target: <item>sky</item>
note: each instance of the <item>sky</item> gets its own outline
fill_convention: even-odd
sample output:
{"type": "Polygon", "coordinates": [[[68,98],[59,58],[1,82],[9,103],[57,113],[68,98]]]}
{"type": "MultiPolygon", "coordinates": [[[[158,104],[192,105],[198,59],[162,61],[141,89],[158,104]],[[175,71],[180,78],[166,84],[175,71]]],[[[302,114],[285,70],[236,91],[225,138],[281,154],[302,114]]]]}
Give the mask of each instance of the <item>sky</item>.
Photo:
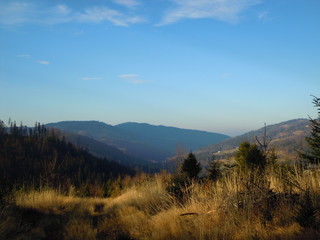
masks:
{"type": "Polygon", "coordinates": [[[114,125],[130,121],[216,132],[234,136],[269,125],[298,118],[316,117],[316,110],[312,104],[312,95],[320,97],[320,0],[102,0],[0,0],[0,119],[6,123],[9,119],[32,127],[35,122],[45,123],[69,120],[95,120],[114,125]]]}

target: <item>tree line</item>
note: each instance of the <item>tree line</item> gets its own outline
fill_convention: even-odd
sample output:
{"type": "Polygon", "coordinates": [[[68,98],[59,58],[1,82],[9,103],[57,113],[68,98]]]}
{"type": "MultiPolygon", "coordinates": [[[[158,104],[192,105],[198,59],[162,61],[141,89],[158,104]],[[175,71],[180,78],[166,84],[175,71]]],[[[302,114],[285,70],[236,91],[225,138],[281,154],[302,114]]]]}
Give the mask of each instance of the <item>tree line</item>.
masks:
{"type": "MultiPolygon", "coordinates": [[[[56,129],[49,129],[37,122],[33,128],[28,128],[22,125],[18,126],[15,122],[10,122],[8,127],[3,121],[0,121],[0,190],[3,196],[15,188],[30,186],[37,188],[43,186],[65,189],[72,185],[78,188],[82,188],[99,185],[104,186],[111,178],[115,178],[120,175],[133,175],[135,172],[131,168],[123,166],[115,162],[93,156],[85,149],[76,147],[71,143],[56,129]]],[[[90,189],[84,189],[84,192],[90,193],[90,189]]]]}

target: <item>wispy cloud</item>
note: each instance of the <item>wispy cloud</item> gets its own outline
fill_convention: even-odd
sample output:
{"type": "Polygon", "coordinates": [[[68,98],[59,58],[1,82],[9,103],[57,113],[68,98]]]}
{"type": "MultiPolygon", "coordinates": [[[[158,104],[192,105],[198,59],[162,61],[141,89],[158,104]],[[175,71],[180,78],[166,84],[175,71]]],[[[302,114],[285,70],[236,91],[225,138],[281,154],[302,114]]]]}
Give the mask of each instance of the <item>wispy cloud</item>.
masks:
{"type": "Polygon", "coordinates": [[[133,8],[138,6],[142,4],[139,1],[135,0],[112,0],[116,3],[120,5],[122,5],[129,8],[133,8]]]}
{"type": "Polygon", "coordinates": [[[101,80],[105,78],[102,77],[83,77],[80,79],[88,81],[93,80],[101,80]]]}
{"type": "Polygon", "coordinates": [[[0,21],[1,25],[18,25],[24,23],[29,23],[34,21],[33,17],[31,16],[33,15],[35,11],[35,7],[32,3],[11,1],[5,2],[1,1],[3,2],[0,2],[0,21]]]}
{"type": "Polygon", "coordinates": [[[67,15],[71,13],[72,11],[67,5],[61,4],[59,5],[57,5],[55,9],[58,14],[67,15]]]}
{"type": "Polygon", "coordinates": [[[120,74],[119,77],[122,78],[136,78],[140,76],[136,74],[135,74],[120,74]]]}
{"type": "Polygon", "coordinates": [[[47,65],[51,63],[49,61],[41,60],[42,61],[38,61],[36,62],[44,65],[47,65]]]}
{"type": "Polygon", "coordinates": [[[146,83],[146,81],[139,78],[141,77],[137,74],[121,74],[117,76],[119,77],[125,81],[129,83],[136,84],[142,84],[146,83]]]}
{"type": "Polygon", "coordinates": [[[261,12],[258,16],[258,19],[263,22],[267,22],[273,19],[271,18],[268,11],[263,11],[265,12],[261,12]]]}
{"type": "Polygon", "coordinates": [[[18,55],[17,56],[17,57],[22,58],[28,59],[28,61],[30,61],[45,65],[51,64],[50,63],[50,62],[46,60],[37,60],[36,58],[29,54],[20,54],[18,55]]]}
{"type": "MultiPolygon", "coordinates": [[[[77,11],[64,4],[49,6],[38,5],[21,0],[20,1],[10,2],[0,2],[0,25],[5,27],[16,26],[27,24],[57,24],[70,22],[93,23],[97,23],[110,22],[115,25],[120,26],[126,26],[139,23],[145,21],[142,17],[129,13],[118,11],[105,6],[97,6],[84,8],[82,11],[77,11]]],[[[117,0],[119,4],[135,7],[139,2],[132,0],[117,0]]]]}
{"type": "Polygon", "coordinates": [[[105,7],[96,7],[85,10],[85,12],[77,16],[77,21],[84,22],[89,22],[100,23],[106,21],[112,22],[114,25],[121,26],[127,26],[133,24],[139,23],[143,21],[144,20],[140,17],[136,16],[129,16],[122,13],[118,11],[105,7]]]}
{"type": "Polygon", "coordinates": [[[171,0],[175,5],[175,7],[167,12],[164,16],[162,20],[158,25],[162,25],[171,24],[176,22],[182,19],[193,19],[210,18],[231,23],[235,23],[239,20],[239,15],[249,7],[260,3],[260,0],[196,0],[171,0]]]}

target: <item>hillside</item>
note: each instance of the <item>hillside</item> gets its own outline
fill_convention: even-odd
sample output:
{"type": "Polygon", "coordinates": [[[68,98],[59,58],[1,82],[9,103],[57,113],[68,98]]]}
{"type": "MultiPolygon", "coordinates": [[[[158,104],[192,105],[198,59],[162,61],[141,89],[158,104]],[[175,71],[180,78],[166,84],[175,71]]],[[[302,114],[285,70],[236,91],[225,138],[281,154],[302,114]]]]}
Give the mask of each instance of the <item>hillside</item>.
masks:
{"type": "Polygon", "coordinates": [[[94,156],[84,149],[75,146],[66,140],[64,136],[53,130],[48,131],[47,129],[40,125],[36,128],[32,129],[21,127],[17,128],[15,125],[7,129],[0,126],[0,198],[2,193],[11,188],[26,186],[40,187],[44,185],[62,188],[67,188],[73,186],[80,188],[92,183],[93,184],[98,182],[105,183],[112,178],[121,175],[131,175],[136,174],[134,170],[128,167],[107,159],[94,156]]]}
{"type": "MultiPolygon", "coordinates": [[[[88,137],[105,144],[107,144],[117,148],[127,154],[144,160],[148,162],[161,162],[175,153],[175,149],[179,144],[189,150],[194,150],[205,146],[209,144],[216,143],[229,138],[228,136],[221,134],[207,132],[195,130],[191,130],[162,126],[158,126],[142,123],[125,123],[114,126],[105,123],[94,121],[63,121],[65,122],[51,123],[45,126],[56,128],[68,132],[88,137]]],[[[88,146],[88,150],[92,151],[90,146],[88,146]]]]}
{"type": "Polygon", "coordinates": [[[166,149],[168,151],[173,152],[177,144],[183,144],[187,149],[194,150],[200,148],[210,143],[219,142],[229,138],[228,136],[222,134],[214,133],[203,131],[183,129],[173,127],[169,127],[160,125],[158,126],[152,125],[145,123],[139,123],[130,122],[116,125],[116,127],[135,135],[138,140],[145,143],[150,142],[162,149],[166,149]]]}
{"type": "Polygon", "coordinates": [[[92,154],[98,157],[105,158],[111,161],[117,162],[117,163],[132,167],[136,167],[141,168],[146,171],[152,170],[152,172],[160,170],[157,164],[149,161],[144,160],[140,158],[129,155],[119,149],[118,148],[99,141],[92,138],[81,135],[68,132],[63,132],[64,136],[71,142],[75,145],[82,148],[87,149],[92,154]]]}
{"type": "MultiPolygon", "coordinates": [[[[309,123],[309,119],[296,119],[272,125],[266,127],[267,136],[271,141],[269,146],[275,148],[280,161],[281,160],[295,160],[297,156],[296,150],[301,150],[305,142],[305,137],[310,133],[309,123]]],[[[242,135],[228,139],[220,143],[210,145],[204,148],[200,149],[196,152],[197,157],[204,163],[207,163],[213,154],[216,159],[231,159],[234,153],[242,141],[256,142],[255,137],[258,137],[258,139],[262,139],[264,132],[264,127],[257,130],[251,131],[242,135]]]]}

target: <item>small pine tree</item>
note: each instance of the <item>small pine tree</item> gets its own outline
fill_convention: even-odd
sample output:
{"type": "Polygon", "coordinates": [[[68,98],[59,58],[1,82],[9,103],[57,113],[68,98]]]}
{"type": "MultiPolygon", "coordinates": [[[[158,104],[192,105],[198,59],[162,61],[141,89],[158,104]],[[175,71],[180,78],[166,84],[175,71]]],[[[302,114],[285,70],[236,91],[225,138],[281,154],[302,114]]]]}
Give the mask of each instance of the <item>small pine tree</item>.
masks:
{"type": "Polygon", "coordinates": [[[240,169],[243,170],[249,169],[251,170],[255,169],[262,170],[266,167],[266,163],[267,163],[266,157],[262,150],[255,144],[249,144],[251,143],[245,141],[245,142],[241,143],[235,156],[235,159],[240,169]]]}
{"type": "Polygon", "coordinates": [[[187,158],[184,159],[180,167],[179,172],[181,174],[185,175],[187,178],[192,179],[196,179],[201,170],[200,162],[198,162],[195,155],[192,152],[188,154],[187,158]]]}
{"type": "Polygon", "coordinates": [[[215,157],[212,157],[211,162],[209,164],[208,175],[209,173],[208,178],[213,181],[219,180],[217,179],[219,178],[221,174],[219,166],[219,163],[213,158],[215,157]]]}
{"type": "Polygon", "coordinates": [[[0,122],[0,135],[5,134],[6,130],[6,127],[3,121],[1,119],[0,122]]]}
{"type": "Polygon", "coordinates": [[[317,106],[318,115],[317,119],[314,119],[310,118],[311,128],[311,132],[310,136],[306,137],[306,140],[309,146],[309,150],[305,152],[299,152],[300,157],[301,157],[309,162],[309,163],[314,164],[319,164],[320,162],[320,98],[314,97],[313,99],[313,103],[316,108],[317,106]]]}

